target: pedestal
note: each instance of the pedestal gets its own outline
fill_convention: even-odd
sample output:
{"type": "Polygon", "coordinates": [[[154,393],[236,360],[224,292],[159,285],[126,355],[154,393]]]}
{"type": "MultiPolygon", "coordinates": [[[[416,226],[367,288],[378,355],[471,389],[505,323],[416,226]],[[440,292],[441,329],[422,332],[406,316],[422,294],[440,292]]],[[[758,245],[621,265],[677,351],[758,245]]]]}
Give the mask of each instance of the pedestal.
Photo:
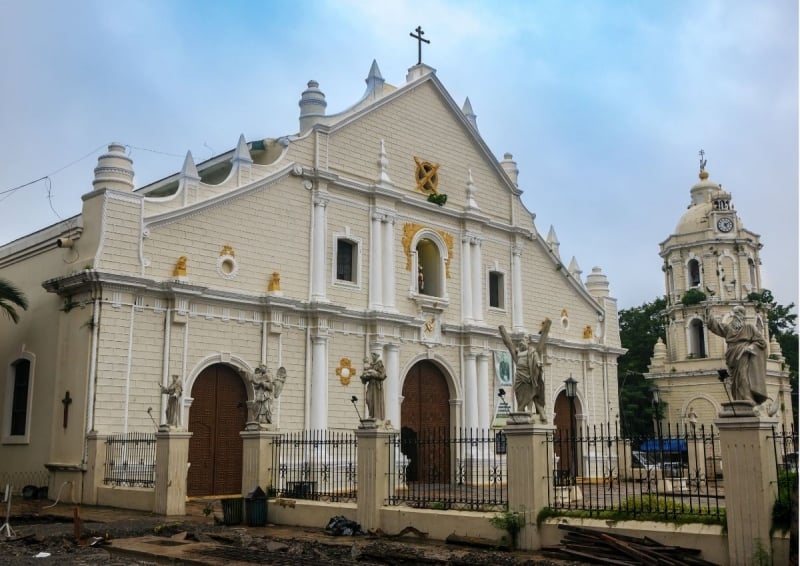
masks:
{"type": "Polygon", "coordinates": [[[777,425],[777,419],[755,415],[753,403],[749,401],[735,401],[731,403],[724,403],[720,417],[715,423],[719,431],[720,448],[725,474],[725,500],[730,564],[751,564],[758,551],[759,546],[768,552],[771,546],[770,535],[772,509],[777,497],[776,479],[777,475],[771,427],[777,425]]]}
{"type": "Polygon", "coordinates": [[[381,528],[380,517],[380,510],[388,494],[389,483],[390,443],[391,436],[397,432],[389,428],[378,427],[373,419],[366,419],[356,431],[358,443],[357,472],[358,495],[357,502],[357,521],[364,530],[381,528]]]}
{"type": "Polygon", "coordinates": [[[155,501],[154,513],[164,515],[185,515],[186,492],[188,467],[188,455],[189,443],[192,433],[184,431],[160,430],[156,435],[157,454],[156,459],[155,501]]]}
{"type": "Polygon", "coordinates": [[[508,485],[509,511],[525,514],[525,525],[519,534],[518,545],[520,549],[535,550],[541,548],[541,537],[536,524],[536,518],[541,509],[548,505],[548,484],[551,472],[551,460],[548,456],[548,434],[552,436],[555,426],[528,422],[516,424],[514,417],[520,413],[513,413],[505,430],[507,446],[508,485]]]}
{"type": "Polygon", "coordinates": [[[277,488],[274,466],[274,440],[281,434],[276,431],[270,430],[245,430],[240,433],[243,443],[242,488],[242,494],[244,498],[257,486],[261,487],[266,493],[270,493],[269,487],[277,488]]]}
{"type": "Polygon", "coordinates": [[[98,489],[103,483],[105,471],[105,454],[107,435],[99,434],[92,430],[87,436],[87,469],[83,479],[82,494],[83,494],[81,502],[88,505],[97,505],[97,493],[98,489]]]}

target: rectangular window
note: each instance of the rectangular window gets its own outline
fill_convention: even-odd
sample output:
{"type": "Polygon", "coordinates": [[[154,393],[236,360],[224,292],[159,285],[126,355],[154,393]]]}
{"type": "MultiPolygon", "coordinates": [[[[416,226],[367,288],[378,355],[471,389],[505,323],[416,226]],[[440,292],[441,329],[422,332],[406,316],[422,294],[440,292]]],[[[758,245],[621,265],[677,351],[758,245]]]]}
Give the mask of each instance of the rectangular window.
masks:
{"type": "Polygon", "coordinates": [[[337,246],[336,273],[336,280],[356,282],[356,244],[350,240],[342,239],[337,239],[337,246]]]}
{"type": "Polygon", "coordinates": [[[494,271],[489,272],[489,306],[492,308],[504,308],[504,277],[502,273],[494,271]]]}
{"type": "Polygon", "coordinates": [[[19,359],[14,366],[14,376],[10,431],[10,436],[24,436],[26,433],[28,401],[30,374],[30,361],[23,359],[19,359]]]}

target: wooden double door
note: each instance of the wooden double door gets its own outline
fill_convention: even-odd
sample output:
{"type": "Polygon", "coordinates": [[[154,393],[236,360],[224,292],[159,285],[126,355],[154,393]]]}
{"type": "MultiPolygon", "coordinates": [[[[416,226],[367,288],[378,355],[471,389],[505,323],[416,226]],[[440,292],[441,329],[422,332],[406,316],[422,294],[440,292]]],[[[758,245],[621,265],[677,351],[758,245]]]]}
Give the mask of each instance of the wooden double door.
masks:
{"type": "Polygon", "coordinates": [[[417,481],[427,483],[445,483],[449,481],[450,469],[450,447],[448,442],[450,433],[450,392],[444,375],[434,363],[426,360],[419,362],[412,367],[405,379],[402,392],[403,398],[401,410],[401,449],[409,461],[406,472],[408,481],[417,481]]]}
{"type": "Polygon", "coordinates": [[[242,470],[243,442],[239,433],[245,428],[247,412],[246,406],[247,394],[243,380],[234,369],[223,364],[215,364],[202,371],[195,381],[191,393],[193,400],[189,414],[188,430],[193,434],[189,442],[189,468],[187,482],[187,496],[227,495],[242,493],[242,470]]]}

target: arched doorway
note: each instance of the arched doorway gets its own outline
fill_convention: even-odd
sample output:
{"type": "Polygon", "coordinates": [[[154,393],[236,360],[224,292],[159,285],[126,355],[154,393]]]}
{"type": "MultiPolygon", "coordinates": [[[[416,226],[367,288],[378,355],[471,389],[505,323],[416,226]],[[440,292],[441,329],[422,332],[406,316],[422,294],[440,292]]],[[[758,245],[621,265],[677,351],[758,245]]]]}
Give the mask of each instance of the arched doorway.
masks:
{"type": "Polygon", "coordinates": [[[555,417],[554,424],[556,428],[554,438],[554,451],[555,459],[553,463],[556,482],[567,484],[580,473],[578,455],[580,449],[579,442],[575,440],[581,438],[581,432],[578,428],[576,415],[580,408],[580,402],[577,398],[573,400],[574,404],[574,413],[570,419],[571,412],[570,401],[567,397],[565,391],[561,391],[557,397],[554,406],[555,417]]]}
{"type": "Polygon", "coordinates": [[[402,389],[403,400],[401,410],[401,450],[409,460],[406,475],[407,481],[423,481],[431,483],[447,482],[450,474],[449,438],[450,420],[450,393],[445,377],[439,368],[432,362],[425,360],[414,365],[406,376],[402,389]]]}
{"type": "Polygon", "coordinates": [[[196,496],[237,494],[242,492],[242,469],[243,443],[239,433],[245,428],[247,395],[243,381],[233,368],[222,364],[215,364],[203,370],[195,381],[190,394],[194,399],[190,408],[188,430],[193,433],[189,443],[189,468],[187,482],[187,495],[196,496]]]}

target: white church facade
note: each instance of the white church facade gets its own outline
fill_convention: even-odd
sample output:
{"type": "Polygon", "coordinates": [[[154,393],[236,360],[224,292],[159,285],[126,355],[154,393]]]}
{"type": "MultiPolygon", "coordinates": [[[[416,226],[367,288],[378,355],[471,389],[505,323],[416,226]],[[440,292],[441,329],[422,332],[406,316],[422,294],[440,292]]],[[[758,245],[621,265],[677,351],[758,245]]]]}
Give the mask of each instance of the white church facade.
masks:
{"type": "Polygon", "coordinates": [[[285,367],[287,378],[271,419],[277,431],[357,428],[359,421],[351,397],[363,415],[364,388],[358,378],[366,357],[377,352],[386,367],[385,416],[394,428],[488,428],[495,422],[499,389],[513,390],[498,369],[506,351],[497,329],[503,324],[515,338],[537,336],[543,319],[553,321],[543,359],[547,421],[570,427],[563,382],[571,376],[578,381],[576,425],[613,422],[618,415],[617,358],[621,355],[616,302],[599,267],[583,280],[577,262],[562,262],[554,230],[544,238],[522,201],[516,164],[509,153],[499,162],[482,139],[469,100],[459,108],[431,68],[422,63],[410,68],[402,86],[389,86],[373,62],[364,97],[342,113],[327,114],[325,96],[314,80],[301,95],[298,134],[247,142],[242,136],[234,149],[196,165],[189,153],[180,172],[134,190],[134,164],[121,144],[112,144],[98,162],[81,214],[0,247],[0,275],[24,290],[32,305],[17,324],[1,320],[0,366],[5,370],[5,387],[0,388],[1,459],[6,479],[19,486],[46,469],[51,493],[66,480],[79,487],[86,468],[87,435],[153,432],[166,421],[167,397],[162,391],[176,375],[184,387],[178,403],[178,427],[190,431],[188,495],[241,494],[242,432],[255,391],[244,375],[263,363],[272,372],[285,367]]]}

